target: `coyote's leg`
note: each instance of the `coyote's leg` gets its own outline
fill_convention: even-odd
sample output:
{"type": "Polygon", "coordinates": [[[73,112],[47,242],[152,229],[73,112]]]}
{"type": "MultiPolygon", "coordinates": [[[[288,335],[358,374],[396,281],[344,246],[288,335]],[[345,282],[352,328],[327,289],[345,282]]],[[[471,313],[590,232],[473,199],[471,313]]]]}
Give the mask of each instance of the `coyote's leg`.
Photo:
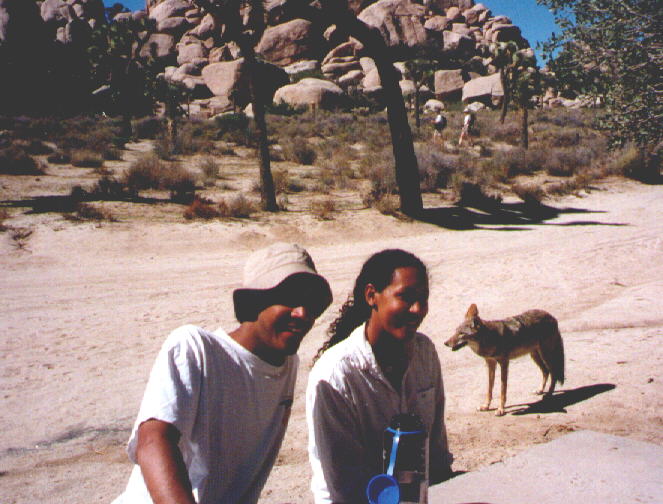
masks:
{"type": "Polygon", "coordinates": [[[500,365],[501,375],[501,384],[500,401],[500,405],[497,410],[495,414],[497,416],[503,416],[505,413],[505,407],[507,388],[508,377],[509,359],[503,359],[499,361],[500,365]]]}
{"type": "Polygon", "coordinates": [[[494,384],[496,361],[493,359],[485,359],[487,367],[488,373],[488,385],[486,399],[486,403],[478,408],[479,411],[489,411],[492,398],[492,392],[494,384]]]}
{"type": "Polygon", "coordinates": [[[532,358],[537,365],[541,371],[542,375],[542,381],[540,389],[536,390],[535,393],[539,395],[543,395],[544,393],[546,384],[550,373],[546,364],[543,360],[539,349],[537,348],[530,354],[532,358]]]}

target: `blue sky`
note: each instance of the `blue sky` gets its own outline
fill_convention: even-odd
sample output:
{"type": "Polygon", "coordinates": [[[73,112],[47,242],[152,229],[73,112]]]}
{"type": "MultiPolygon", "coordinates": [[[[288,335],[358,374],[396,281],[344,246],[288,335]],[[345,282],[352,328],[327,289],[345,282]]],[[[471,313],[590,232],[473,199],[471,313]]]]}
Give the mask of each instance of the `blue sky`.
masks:
{"type": "MultiPolygon", "coordinates": [[[[514,24],[520,27],[524,36],[530,43],[533,48],[536,48],[537,42],[547,40],[552,32],[557,29],[552,14],[544,7],[538,5],[535,0],[486,0],[481,2],[492,10],[493,15],[505,15],[511,18],[514,24]]],[[[144,8],[145,0],[120,0],[121,3],[132,10],[138,10],[144,8]]],[[[116,2],[112,0],[103,0],[108,7],[116,2]]],[[[539,56],[539,65],[544,65],[539,56]]],[[[475,4],[480,2],[475,0],[475,4]]]]}

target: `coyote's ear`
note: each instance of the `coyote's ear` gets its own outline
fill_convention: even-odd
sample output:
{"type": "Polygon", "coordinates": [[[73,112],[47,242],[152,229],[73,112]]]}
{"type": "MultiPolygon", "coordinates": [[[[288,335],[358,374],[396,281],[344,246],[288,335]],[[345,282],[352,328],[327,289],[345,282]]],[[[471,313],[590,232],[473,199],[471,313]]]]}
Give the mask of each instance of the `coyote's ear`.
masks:
{"type": "Polygon", "coordinates": [[[477,304],[472,304],[469,308],[466,314],[466,319],[474,318],[478,316],[478,309],[476,305],[477,304]]]}

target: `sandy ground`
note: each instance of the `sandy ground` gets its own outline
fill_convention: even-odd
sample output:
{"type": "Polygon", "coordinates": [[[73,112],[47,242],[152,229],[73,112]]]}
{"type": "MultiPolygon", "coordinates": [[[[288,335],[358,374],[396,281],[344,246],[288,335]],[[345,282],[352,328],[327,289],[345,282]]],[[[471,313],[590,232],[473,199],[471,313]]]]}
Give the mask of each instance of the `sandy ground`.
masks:
{"type": "Polygon", "coordinates": [[[123,451],[153,359],[169,330],[189,322],[211,329],[234,327],[231,295],[247,252],[278,239],[297,241],[306,246],[333,287],[335,302],[306,338],[300,351],[302,361],[293,413],[281,454],[261,497],[263,503],[310,503],[303,393],[312,356],[323,341],[325,331],[367,256],[386,247],[401,247],[415,252],[429,265],[432,281],[430,311],[421,329],[435,341],[441,359],[447,397],[446,419],[455,470],[474,470],[572,430],[587,429],[663,444],[663,241],[663,200],[661,188],[611,180],[581,197],[569,196],[551,203],[560,215],[539,223],[480,224],[473,230],[459,231],[424,223],[407,223],[366,210],[345,212],[332,221],[322,222],[296,211],[255,222],[160,222],[158,218],[98,224],[67,222],[51,214],[30,216],[33,233],[22,250],[7,233],[0,234],[0,389],[0,503],[58,503],[109,502],[123,490],[131,468],[123,451]],[[443,345],[473,302],[485,319],[503,318],[531,308],[546,309],[558,318],[566,349],[567,380],[552,407],[541,407],[532,391],[539,383],[538,369],[527,357],[511,364],[507,416],[500,418],[475,411],[486,390],[485,364],[468,349],[453,353],[443,345]]]}

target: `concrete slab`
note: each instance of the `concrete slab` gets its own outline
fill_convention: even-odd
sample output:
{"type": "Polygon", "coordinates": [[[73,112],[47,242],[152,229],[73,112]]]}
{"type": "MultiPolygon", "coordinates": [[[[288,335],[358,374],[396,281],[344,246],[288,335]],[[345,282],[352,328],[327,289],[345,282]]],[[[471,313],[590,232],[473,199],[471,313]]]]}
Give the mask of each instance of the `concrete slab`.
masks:
{"type": "Polygon", "coordinates": [[[591,431],[577,431],[545,444],[535,446],[515,456],[477,471],[465,474],[429,489],[429,504],[483,503],[488,504],[613,504],[637,503],[663,504],[663,446],[656,445],[591,431]]]}

